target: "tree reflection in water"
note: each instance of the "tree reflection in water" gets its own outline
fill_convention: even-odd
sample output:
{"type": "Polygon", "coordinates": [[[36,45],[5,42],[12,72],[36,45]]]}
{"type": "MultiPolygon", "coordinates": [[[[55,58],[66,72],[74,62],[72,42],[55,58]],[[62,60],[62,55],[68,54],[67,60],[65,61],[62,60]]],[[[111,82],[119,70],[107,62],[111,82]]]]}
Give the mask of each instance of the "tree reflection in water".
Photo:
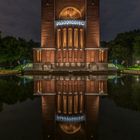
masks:
{"type": "Polygon", "coordinates": [[[22,78],[14,76],[5,76],[7,77],[3,76],[5,77],[0,77],[0,111],[4,110],[3,109],[3,104],[16,104],[18,102],[22,102],[28,99],[34,99],[33,92],[33,81],[30,80],[25,78],[22,78]]]}
{"type": "Polygon", "coordinates": [[[42,104],[42,108],[44,139],[79,139],[83,140],[84,139],[97,139],[98,134],[97,130],[100,107],[101,97],[108,94],[107,98],[114,101],[116,105],[122,107],[120,108],[125,108],[133,110],[140,111],[140,77],[138,76],[129,76],[115,77],[108,80],[108,77],[104,76],[43,76],[34,76],[33,80],[28,78],[22,77],[9,76],[7,77],[0,77],[0,110],[3,111],[3,105],[6,104],[10,105],[25,101],[28,99],[33,99],[39,96],[41,99],[42,104]]]}
{"type": "Polygon", "coordinates": [[[113,99],[116,104],[121,107],[134,110],[140,111],[140,79],[139,81],[140,77],[140,76],[130,76],[126,75],[128,76],[123,76],[118,78],[114,78],[114,79],[108,81],[108,90],[109,98],[113,99]]]}

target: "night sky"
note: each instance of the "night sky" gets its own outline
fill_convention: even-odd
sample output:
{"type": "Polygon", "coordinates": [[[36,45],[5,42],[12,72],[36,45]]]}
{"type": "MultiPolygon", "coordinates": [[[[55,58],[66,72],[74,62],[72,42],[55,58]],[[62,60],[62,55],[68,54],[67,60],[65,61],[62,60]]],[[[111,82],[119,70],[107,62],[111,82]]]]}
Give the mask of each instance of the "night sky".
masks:
{"type": "MultiPolygon", "coordinates": [[[[36,41],[40,41],[40,1],[42,0],[0,0],[0,29],[3,33],[5,35],[11,35],[19,37],[22,37],[26,39],[32,39],[36,41]]],[[[140,28],[140,0],[100,0],[101,2],[101,39],[104,40],[109,40],[113,39],[116,35],[117,33],[131,30],[140,28]]]]}

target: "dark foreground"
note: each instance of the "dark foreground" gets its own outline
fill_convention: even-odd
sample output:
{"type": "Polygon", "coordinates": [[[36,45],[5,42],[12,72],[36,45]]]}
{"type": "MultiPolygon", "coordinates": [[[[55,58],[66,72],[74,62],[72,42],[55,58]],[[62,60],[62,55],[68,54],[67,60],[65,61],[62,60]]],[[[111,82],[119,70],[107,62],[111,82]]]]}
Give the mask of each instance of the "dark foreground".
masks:
{"type": "MultiPolygon", "coordinates": [[[[34,91],[36,90],[35,85],[35,80],[45,80],[44,84],[47,80],[48,77],[41,76],[34,78],[34,80],[30,77],[23,77],[8,76],[4,77],[0,77],[0,140],[44,140],[48,139],[63,140],[67,139],[70,140],[87,140],[91,139],[98,140],[125,140],[123,139],[132,140],[136,140],[140,139],[140,133],[139,135],[140,125],[140,76],[123,76],[119,77],[109,76],[107,82],[107,95],[103,96],[94,95],[93,99],[98,99],[94,105],[93,112],[83,112],[90,118],[86,118],[81,124],[81,129],[75,133],[71,134],[65,133],[62,130],[63,127],[68,132],[74,131],[72,130],[80,127],[78,124],[70,125],[70,122],[65,125],[62,123],[59,124],[57,121],[52,122],[52,118],[48,119],[49,111],[52,116],[55,116],[57,112],[56,106],[49,106],[45,108],[42,96],[35,96],[34,91]],[[50,111],[50,110],[46,111],[48,107],[50,108],[54,108],[56,113],[52,114],[54,110],[50,111]],[[98,103],[98,107],[96,106],[98,103]]],[[[99,76],[93,77],[94,81],[102,78],[99,76]]],[[[63,80],[68,78],[61,77],[62,81],[63,80]]],[[[48,85],[48,90],[51,90],[48,85]]],[[[49,79],[51,78],[56,79],[50,76],[49,79]]],[[[58,86],[57,89],[61,89],[58,86]]],[[[106,75],[103,79],[105,80],[106,75]]],[[[89,103],[91,98],[89,98],[89,103]]],[[[90,87],[95,86],[91,85],[90,87]]]]}

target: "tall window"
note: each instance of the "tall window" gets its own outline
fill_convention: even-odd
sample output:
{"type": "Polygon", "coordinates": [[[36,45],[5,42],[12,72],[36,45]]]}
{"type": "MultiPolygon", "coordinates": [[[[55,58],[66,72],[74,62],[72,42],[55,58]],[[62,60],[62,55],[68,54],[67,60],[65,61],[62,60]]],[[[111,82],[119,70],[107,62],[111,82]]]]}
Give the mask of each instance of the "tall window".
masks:
{"type": "Polygon", "coordinates": [[[83,48],[84,46],[84,30],[82,29],[80,29],[80,47],[83,48]]]}
{"type": "Polygon", "coordinates": [[[72,107],[73,103],[73,99],[72,101],[73,97],[72,96],[68,96],[68,113],[71,114],[72,114],[72,113],[73,105],[72,107]]]}
{"type": "Polygon", "coordinates": [[[99,55],[99,60],[100,62],[104,62],[104,51],[102,50],[100,50],[99,55]]]}
{"type": "Polygon", "coordinates": [[[65,27],[63,30],[63,48],[66,48],[67,44],[67,29],[65,27]]]}
{"type": "Polygon", "coordinates": [[[75,95],[74,98],[74,113],[78,113],[78,95],[75,95]]]}
{"type": "Polygon", "coordinates": [[[84,105],[83,100],[84,100],[83,97],[84,99],[83,95],[80,95],[80,113],[83,113],[83,103],[84,105]]]}
{"type": "Polygon", "coordinates": [[[77,48],[78,48],[78,29],[76,27],[74,30],[74,47],[77,48]]]}
{"type": "Polygon", "coordinates": [[[57,47],[60,48],[61,46],[61,29],[57,29],[57,47]]]}
{"type": "Polygon", "coordinates": [[[61,113],[61,97],[60,93],[57,97],[57,112],[60,113],[61,113]]]}
{"type": "Polygon", "coordinates": [[[104,51],[102,51],[102,62],[104,62],[104,51]]]}
{"type": "Polygon", "coordinates": [[[67,96],[65,95],[63,95],[63,113],[66,114],[67,112],[67,96]]]}
{"type": "Polygon", "coordinates": [[[68,31],[68,46],[71,47],[72,47],[72,40],[73,42],[72,35],[72,28],[69,28],[68,31]]]}
{"type": "Polygon", "coordinates": [[[41,62],[41,51],[39,50],[37,50],[37,57],[36,55],[37,59],[36,57],[37,61],[37,62],[41,62]]]}
{"type": "Polygon", "coordinates": [[[41,81],[37,81],[37,92],[42,92],[42,82],[41,81]]]}

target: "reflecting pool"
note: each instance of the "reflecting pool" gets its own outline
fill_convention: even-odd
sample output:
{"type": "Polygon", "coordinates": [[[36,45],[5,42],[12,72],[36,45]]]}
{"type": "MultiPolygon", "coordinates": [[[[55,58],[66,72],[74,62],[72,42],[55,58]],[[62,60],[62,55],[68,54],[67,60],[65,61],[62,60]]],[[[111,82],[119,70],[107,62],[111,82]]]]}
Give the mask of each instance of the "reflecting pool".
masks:
{"type": "Polygon", "coordinates": [[[71,75],[67,76],[54,76],[50,75],[48,76],[30,76],[26,77],[6,76],[1,76],[0,79],[0,139],[3,140],[63,140],[116,140],[125,140],[123,139],[132,140],[136,140],[140,139],[140,76],[130,76],[126,75],[118,76],[95,76],[91,75],[87,76],[75,76],[71,75]]]}

